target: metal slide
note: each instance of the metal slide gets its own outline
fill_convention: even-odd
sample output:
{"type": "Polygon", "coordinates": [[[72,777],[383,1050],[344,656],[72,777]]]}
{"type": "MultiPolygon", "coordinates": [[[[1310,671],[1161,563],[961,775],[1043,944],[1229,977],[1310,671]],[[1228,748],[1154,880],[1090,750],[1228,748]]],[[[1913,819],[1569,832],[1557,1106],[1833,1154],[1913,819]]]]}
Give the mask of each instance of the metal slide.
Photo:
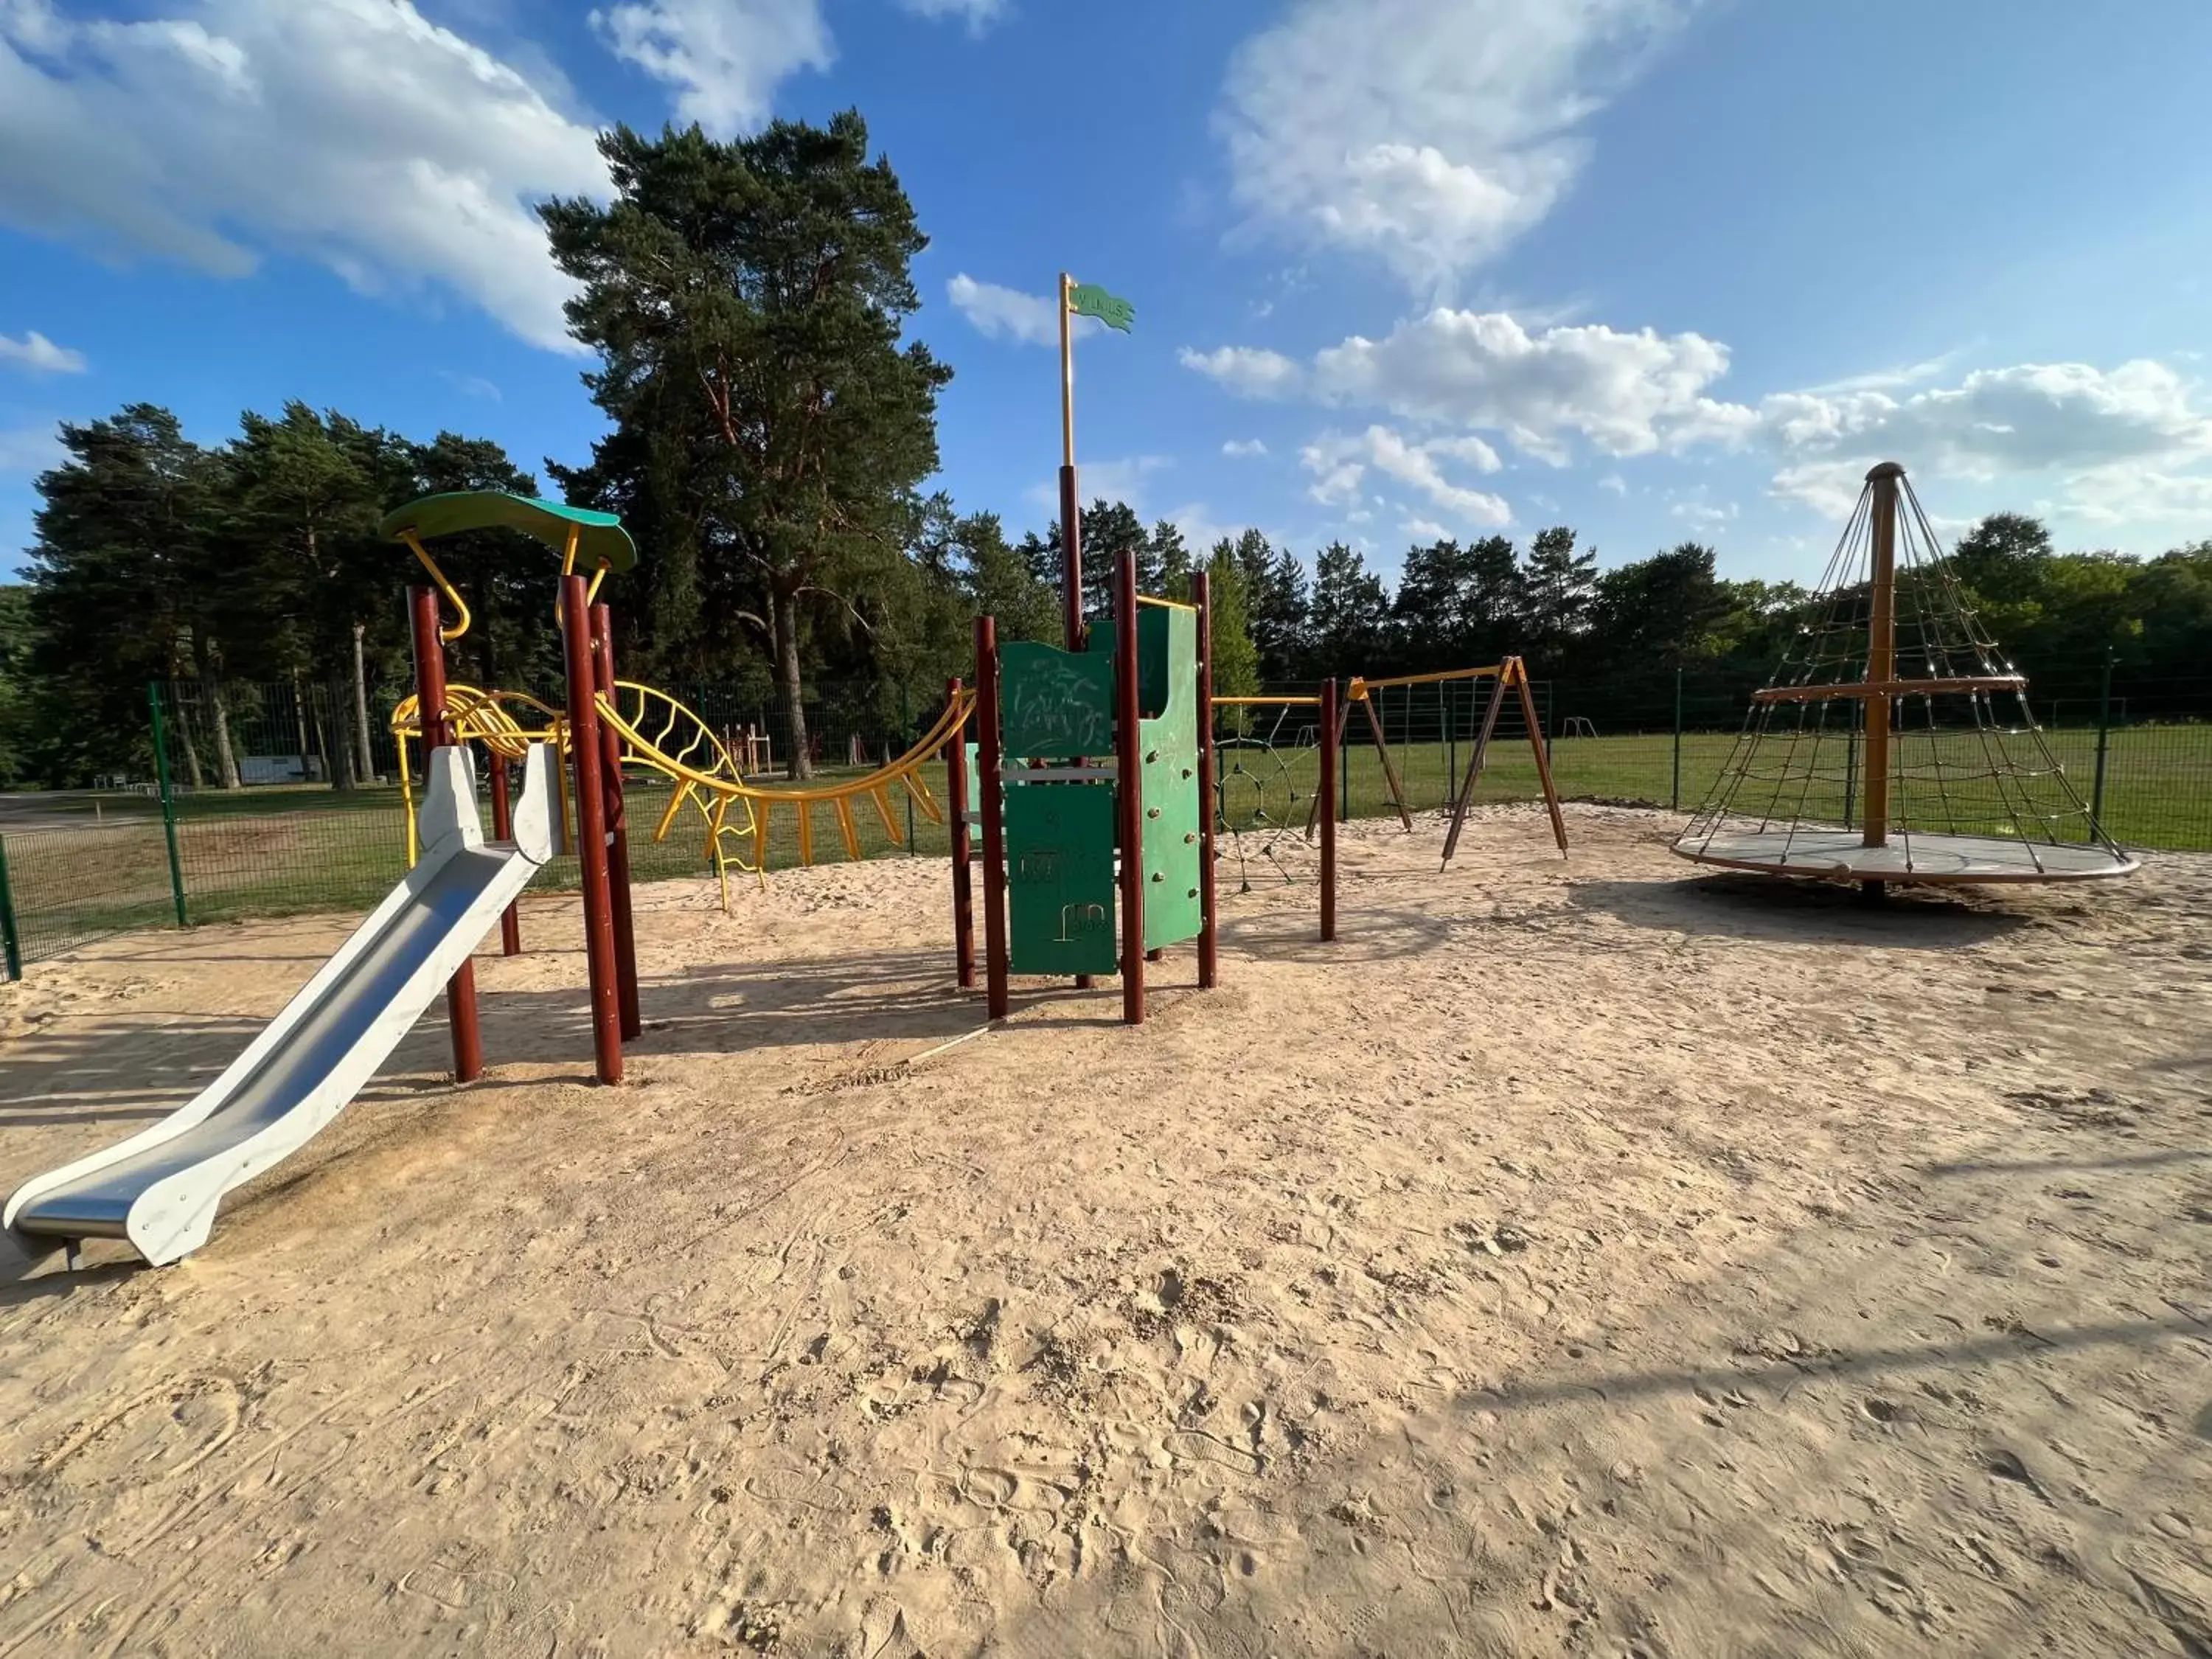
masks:
{"type": "Polygon", "coordinates": [[[530,747],[511,842],[485,842],[477,809],[472,769],[465,748],[434,749],[422,819],[425,847],[415,867],[222,1076],[167,1118],[112,1147],[28,1182],[10,1195],[0,1222],[21,1234],[72,1242],[88,1237],[123,1237],[151,1265],[170,1264],[205,1243],[223,1195],[288,1157],[336,1118],[378,1069],[511,902],[555,852],[554,753],[543,743],[530,747]]]}

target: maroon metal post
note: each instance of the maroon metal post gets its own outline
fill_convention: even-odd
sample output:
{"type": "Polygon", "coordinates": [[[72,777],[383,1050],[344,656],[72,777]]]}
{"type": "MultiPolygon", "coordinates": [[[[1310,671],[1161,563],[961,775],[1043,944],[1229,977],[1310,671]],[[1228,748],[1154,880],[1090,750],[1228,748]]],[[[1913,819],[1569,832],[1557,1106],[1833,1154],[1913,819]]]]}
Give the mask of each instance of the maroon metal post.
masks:
{"type": "Polygon", "coordinates": [[[1118,563],[1115,611],[1116,798],[1122,908],[1121,970],[1125,1024],[1141,1024],[1145,1017],[1144,902],[1146,878],[1143,855],[1141,712],[1138,681],[1136,577],[1133,552],[1124,551],[1118,563]]]}
{"type": "MultiPolygon", "coordinates": [[[[411,628],[416,663],[418,721],[427,775],[431,750],[454,743],[455,735],[448,708],[446,670],[436,592],[428,587],[409,588],[411,628]]],[[[483,1061],[472,959],[465,959],[447,982],[447,998],[455,1077],[459,1084],[475,1081],[482,1075],[483,1061]]]]}
{"type": "MultiPolygon", "coordinates": [[[[635,1040],[641,1033],[619,735],[609,726],[601,721],[602,786],[605,794],[611,918],[612,924],[621,1032],[624,1041],[635,1040]]],[[[611,647],[611,608],[602,602],[591,606],[594,682],[599,696],[612,704],[617,684],[611,647]]]]}
{"type": "Polygon", "coordinates": [[[975,709],[981,824],[988,1018],[994,1020],[1006,1018],[1009,1011],[1009,963],[1003,817],[1004,792],[1000,723],[1000,671],[994,617],[983,615],[975,621],[976,696],[975,709]]]}
{"type": "Polygon", "coordinates": [[[1338,696],[1336,680],[1329,678],[1322,683],[1319,709],[1321,734],[1319,814],[1320,817],[1321,911],[1320,936],[1323,942],[1334,941],[1336,936],[1336,825],[1338,816],[1337,776],[1340,760],[1337,720],[1338,696]]]}
{"type": "MultiPolygon", "coordinates": [[[[512,811],[507,761],[486,744],[489,776],[493,833],[495,839],[504,842],[513,840],[512,811]]],[[[511,902],[501,914],[501,954],[510,957],[522,953],[517,904],[511,902]]]]}
{"type": "Polygon", "coordinates": [[[573,575],[562,578],[562,609],[569,745],[574,767],[578,852],[581,871],[588,982],[598,1079],[605,1085],[620,1083],[623,1072],[617,974],[611,913],[604,784],[601,775],[604,755],[596,708],[596,683],[586,579],[573,575]]]}
{"type": "MultiPolygon", "coordinates": [[[[1089,629],[1084,613],[1083,575],[1078,471],[1073,459],[1072,424],[1064,431],[1066,459],[1059,472],[1059,492],[1063,549],[1063,604],[1064,648],[1073,653],[1085,650],[1089,629]]],[[[1073,983],[1079,991],[1093,988],[1094,976],[1086,974],[1077,975],[1073,983]]],[[[1064,422],[1072,422],[1072,413],[1064,404],[1064,422]]],[[[1063,341],[1063,368],[1066,367],[1066,348],[1063,341]]]]}
{"type": "Polygon", "coordinates": [[[1060,467],[1059,489],[1063,546],[1063,613],[1065,648],[1072,653],[1084,650],[1087,628],[1085,617],[1078,473],[1072,460],[1060,467]]]}
{"type": "MultiPolygon", "coordinates": [[[[972,989],[975,982],[970,836],[965,751],[967,735],[965,726],[956,726],[947,747],[947,811],[951,844],[951,884],[957,986],[972,989]]],[[[957,705],[962,692],[962,682],[957,676],[947,682],[948,707],[957,705]]]]}
{"type": "Polygon", "coordinates": [[[1218,929],[1215,854],[1216,804],[1213,784],[1214,750],[1212,706],[1212,653],[1211,642],[1210,582],[1208,573],[1201,569],[1193,575],[1192,595],[1197,611],[1197,786],[1199,799],[1199,840],[1201,928],[1198,941],[1198,985],[1202,990],[1214,988],[1218,981],[1218,929]]]}

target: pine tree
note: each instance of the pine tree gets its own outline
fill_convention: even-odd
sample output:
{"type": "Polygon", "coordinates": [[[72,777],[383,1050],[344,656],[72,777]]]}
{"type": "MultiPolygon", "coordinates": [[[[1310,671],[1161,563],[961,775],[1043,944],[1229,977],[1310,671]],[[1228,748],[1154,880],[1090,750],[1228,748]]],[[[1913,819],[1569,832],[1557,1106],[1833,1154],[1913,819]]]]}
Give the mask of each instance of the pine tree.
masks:
{"type": "Polygon", "coordinates": [[[1224,538],[1216,544],[1207,562],[1213,693],[1218,696],[1249,696],[1261,690],[1258,650],[1252,638],[1245,569],[1235,544],[1224,538]]]}
{"type": "Polygon", "coordinates": [[[951,540],[962,568],[961,580],[975,612],[994,617],[1000,640],[1029,640],[1057,645],[1061,642],[1062,622],[1056,590],[1040,580],[1023,552],[1007,545],[998,514],[982,512],[958,520],[951,540]]]}
{"type": "Polygon", "coordinates": [[[1251,633],[1259,658],[1258,671],[1266,684],[1286,684],[1305,677],[1309,656],[1310,592],[1304,569],[1289,550],[1274,550],[1258,530],[1248,529],[1237,539],[1237,556],[1244,583],[1251,633]]]}
{"type": "MultiPolygon", "coordinates": [[[[145,685],[191,676],[208,695],[216,782],[235,788],[239,778],[223,704],[224,642],[214,623],[237,574],[210,534],[221,469],[214,456],[185,437],[175,415],[156,405],[130,404],[112,418],[60,428],[66,459],[36,481],[43,501],[27,563],[33,641],[31,666],[52,738],[45,767],[55,781],[78,781],[125,754],[146,755],[145,685]]],[[[197,745],[185,749],[185,781],[198,786],[204,777],[197,745]]]]}
{"type": "Polygon", "coordinates": [[[1154,586],[1147,590],[1140,578],[1139,589],[1173,598],[1188,600],[1193,565],[1191,554],[1178,527],[1171,521],[1163,519],[1154,525],[1146,554],[1154,586]]]}
{"type": "Polygon", "coordinates": [[[1525,568],[1523,587],[1528,650],[1554,669],[1584,629],[1595,590],[1595,551],[1577,552],[1575,531],[1564,526],[1542,530],[1534,539],[1525,568]]]}
{"type": "Polygon", "coordinates": [[[1341,677],[1374,672],[1386,641],[1389,619],[1389,600],[1380,578],[1366,568],[1364,555],[1340,542],[1334,542],[1318,555],[1311,614],[1312,639],[1320,674],[1341,677]]]}
{"type": "Polygon", "coordinates": [[[584,289],[567,307],[573,332],[602,360],[586,382],[617,429],[595,452],[592,483],[606,497],[656,496],[660,519],[684,523],[699,593],[696,611],[744,618],[768,639],[787,724],[790,774],[811,775],[803,679],[809,623],[817,616],[866,626],[854,597],[861,579],[905,556],[918,484],[936,468],[935,399],[950,374],[921,343],[899,343],[906,320],[919,307],[910,263],[927,246],[907,196],[887,160],[867,161],[867,126],[854,110],[821,127],[780,119],[756,137],[720,143],[696,127],[650,140],[622,125],[600,138],[617,195],[608,207],[581,198],[554,201],[541,210],[556,261],[584,289]]]}

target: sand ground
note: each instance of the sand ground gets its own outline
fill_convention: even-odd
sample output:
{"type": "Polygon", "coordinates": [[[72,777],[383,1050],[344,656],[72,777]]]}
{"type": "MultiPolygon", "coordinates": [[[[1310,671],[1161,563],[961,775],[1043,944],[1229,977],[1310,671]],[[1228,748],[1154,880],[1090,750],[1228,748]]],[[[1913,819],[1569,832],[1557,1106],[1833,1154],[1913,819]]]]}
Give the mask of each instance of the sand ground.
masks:
{"type": "MultiPolygon", "coordinates": [[[[1011,1024],[915,1066],[908,1058],[976,1026],[979,1004],[951,990],[942,865],[893,861],[782,875],[724,919],[697,884],[641,891],[647,1030],[619,1090],[591,1087],[576,910],[547,896],[525,907],[533,956],[479,961],[490,1077],[465,1092],[445,1085],[443,1024],[428,1018],[335,1129],[229,1205],[204,1253],[164,1272],[114,1265],[0,1286],[0,1654],[956,1655],[2212,1655],[2212,860],[2168,855],[2118,889],[1905,899],[1875,914],[1838,892],[1702,876],[1666,854],[1664,817],[1585,807],[1565,863],[1528,812],[1490,811],[1440,879],[1435,825],[1351,836],[1340,945],[1313,943],[1312,890],[1264,882],[1227,902],[1223,989],[1191,993],[1188,950],[1160,967],[1151,1025],[1123,1030],[1111,982],[1088,997],[1020,982],[1011,1024]]],[[[326,917],[122,939],[40,970],[0,1000],[0,1187],[107,1141],[190,1096],[307,975],[348,925],[326,917]]]]}

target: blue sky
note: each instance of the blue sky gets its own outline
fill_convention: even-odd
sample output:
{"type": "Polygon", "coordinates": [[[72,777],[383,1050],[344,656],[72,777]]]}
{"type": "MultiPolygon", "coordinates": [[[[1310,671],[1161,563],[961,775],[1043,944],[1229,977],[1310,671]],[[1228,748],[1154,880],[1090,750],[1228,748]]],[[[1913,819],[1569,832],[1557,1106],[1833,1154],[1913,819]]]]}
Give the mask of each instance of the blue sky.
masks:
{"type": "Polygon", "coordinates": [[[591,136],[599,125],[699,119],[720,134],[857,104],[900,173],[930,236],[915,330],[957,370],[941,406],[942,483],[962,506],[1042,527],[1059,451],[1048,293],[1063,267],[1135,301],[1137,330],[1080,342],[1077,435],[1086,495],[1119,495],[1201,539],[1252,523],[1304,552],[1340,536],[1393,572],[1408,541],[1574,524],[1609,564],[1694,537],[1717,546],[1724,574],[1813,578],[1869,462],[1900,459],[1943,528],[2003,507],[2045,514],[2064,545],[2148,552],[2212,534],[2212,395],[2204,389],[2212,193],[2197,109],[2212,9],[2191,0],[2092,9],[2069,0],[1214,0],[1079,8],[1056,0],[0,0],[0,569],[24,546],[54,425],[154,400],[210,442],[292,396],[425,438],[442,426],[500,439],[523,465],[582,459],[600,428],[558,319],[562,292],[527,207],[546,194],[605,191],[591,136]]]}

